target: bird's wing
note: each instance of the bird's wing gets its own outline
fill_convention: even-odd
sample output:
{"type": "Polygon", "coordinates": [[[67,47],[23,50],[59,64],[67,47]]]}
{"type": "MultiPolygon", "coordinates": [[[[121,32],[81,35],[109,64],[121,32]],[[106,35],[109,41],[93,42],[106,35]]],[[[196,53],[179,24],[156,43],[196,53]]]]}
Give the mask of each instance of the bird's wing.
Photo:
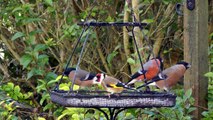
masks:
{"type": "Polygon", "coordinates": [[[76,77],[84,79],[85,77],[86,79],[86,76],[90,73],[87,71],[83,70],[79,68],[76,70],[76,77]]]}
{"type": "Polygon", "coordinates": [[[95,73],[89,73],[84,77],[80,78],[81,82],[82,81],[92,80],[96,75],[95,73]]]}

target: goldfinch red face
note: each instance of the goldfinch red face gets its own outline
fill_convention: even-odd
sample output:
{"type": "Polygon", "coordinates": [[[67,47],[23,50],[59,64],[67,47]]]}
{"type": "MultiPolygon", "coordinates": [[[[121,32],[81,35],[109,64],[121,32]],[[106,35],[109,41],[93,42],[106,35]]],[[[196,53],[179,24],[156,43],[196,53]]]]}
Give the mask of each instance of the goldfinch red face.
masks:
{"type": "Polygon", "coordinates": [[[95,76],[97,77],[94,77],[93,82],[95,84],[101,84],[103,80],[103,78],[104,80],[106,75],[103,73],[99,73],[95,76]]]}

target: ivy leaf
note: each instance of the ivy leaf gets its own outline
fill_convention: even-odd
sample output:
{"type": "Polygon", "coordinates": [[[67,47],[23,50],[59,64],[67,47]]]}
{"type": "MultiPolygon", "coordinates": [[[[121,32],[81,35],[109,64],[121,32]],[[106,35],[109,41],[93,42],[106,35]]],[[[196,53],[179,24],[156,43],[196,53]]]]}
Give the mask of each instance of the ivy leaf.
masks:
{"type": "Polygon", "coordinates": [[[29,55],[25,55],[23,56],[22,56],[20,60],[20,64],[23,65],[23,69],[25,69],[29,64],[32,60],[32,57],[29,55]]]}
{"type": "Polygon", "coordinates": [[[17,39],[18,38],[25,36],[25,34],[21,32],[18,32],[14,34],[11,39],[13,41],[17,39]]]}

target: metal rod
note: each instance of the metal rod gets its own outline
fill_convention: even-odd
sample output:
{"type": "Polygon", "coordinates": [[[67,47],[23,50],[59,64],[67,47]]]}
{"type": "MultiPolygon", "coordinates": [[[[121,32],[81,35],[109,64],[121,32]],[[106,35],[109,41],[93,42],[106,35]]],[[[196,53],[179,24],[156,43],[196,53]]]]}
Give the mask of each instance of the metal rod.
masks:
{"type": "Polygon", "coordinates": [[[164,80],[164,82],[166,77],[161,76],[163,77],[161,78],[156,77],[154,78],[150,81],[149,81],[146,83],[136,88],[137,89],[141,89],[139,88],[145,87],[150,84],[154,82],[161,81],[159,80],[164,80]]]}
{"type": "MultiPolygon", "coordinates": [[[[74,48],[69,58],[64,71],[65,71],[66,71],[71,61],[77,47],[80,42],[81,39],[83,34],[86,30],[87,28],[84,27],[81,33],[79,38],[78,39],[77,43],[76,44],[74,47],[74,48]]],[[[59,81],[56,85],[54,89],[54,90],[58,90],[59,85],[61,82],[65,74],[64,72],[63,73],[60,80],[59,81]]]]}
{"type": "Polygon", "coordinates": [[[117,115],[121,112],[127,108],[121,108],[121,109],[117,111],[114,115],[113,120],[116,120],[117,115]]]}
{"type": "Polygon", "coordinates": [[[111,110],[114,108],[108,108],[109,110],[110,116],[110,120],[113,120],[113,114],[114,110],[111,110]]]}
{"type": "Polygon", "coordinates": [[[92,21],[90,22],[81,22],[77,24],[80,26],[117,26],[121,27],[126,26],[138,26],[139,28],[140,25],[145,26],[148,24],[146,23],[132,22],[96,22],[92,21]]]}
{"type": "Polygon", "coordinates": [[[93,108],[96,109],[103,113],[106,119],[109,120],[110,120],[109,117],[105,111],[100,108],[93,108]]]}
{"type": "MultiPolygon", "coordinates": [[[[134,28],[133,26],[132,33],[132,34],[134,42],[136,49],[139,59],[142,70],[144,71],[144,69],[142,61],[141,56],[139,52],[138,46],[135,38],[134,32],[134,28]]],[[[143,73],[145,81],[146,83],[146,75],[144,74],[143,73]]]]}
{"type": "MultiPolygon", "coordinates": [[[[71,86],[70,91],[73,91],[73,87],[76,79],[76,72],[77,72],[79,68],[78,68],[81,61],[82,55],[85,47],[88,39],[89,37],[89,33],[87,33],[87,35],[84,41],[82,49],[79,57],[78,62],[76,66],[76,70],[75,71],[73,80],[71,86]]],[[[88,26],[87,29],[85,31],[89,28],[88,26]]]]}

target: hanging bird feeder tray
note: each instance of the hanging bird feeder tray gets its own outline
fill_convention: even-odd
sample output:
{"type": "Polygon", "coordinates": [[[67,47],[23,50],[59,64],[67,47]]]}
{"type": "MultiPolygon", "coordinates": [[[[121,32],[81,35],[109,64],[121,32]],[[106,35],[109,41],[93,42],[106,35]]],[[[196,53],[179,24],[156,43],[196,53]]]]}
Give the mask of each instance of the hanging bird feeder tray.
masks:
{"type": "Polygon", "coordinates": [[[103,91],[68,91],[70,92],[64,91],[51,91],[50,93],[51,99],[53,102],[66,107],[73,107],[94,108],[140,108],[161,107],[172,107],[175,105],[176,97],[174,94],[170,93],[163,92],[145,91],[141,92],[125,91],[119,94],[113,94],[109,96],[108,97],[107,92],[103,91]]]}
{"type": "MultiPolygon", "coordinates": [[[[64,72],[61,78],[61,79],[56,85],[54,90],[50,91],[50,95],[51,99],[53,102],[65,107],[69,107],[90,108],[94,108],[98,110],[104,114],[107,120],[115,120],[118,114],[122,111],[128,108],[141,108],[162,107],[171,107],[175,106],[176,102],[176,97],[177,96],[172,93],[167,92],[145,91],[123,91],[122,93],[109,95],[106,91],[85,91],[81,90],[77,91],[73,91],[74,81],[75,81],[75,77],[74,75],[74,80],[70,89],[70,91],[63,91],[59,90],[59,85],[64,75],[64,72]],[[100,108],[108,108],[109,110],[109,115],[103,110],[100,108]]],[[[141,66],[143,67],[142,61],[139,52],[136,40],[135,39],[134,31],[134,27],[138,27],[142,30],[147,24],[146,23],[134,22],[113,22],[109,23],[103,22],[96,22],[90,21],[92,22],[83,22],[78,24],[79,26],[83,26],[83,30],[68,61],[67,65],[65,69],[66,70],[79,43],[82,37],[84,32],[88,30],[91,26],[94,27],[109,26],[113,26],[126,27],[132,34],[135,46],[136,47],[141,66]],[[127,27],[132,27],[131,32],[127,27]]],[[[80,56],[78,60],[77,66],[78,68],[81,58],[82,54],[89,36],[87,35],[83,45],[80,56]]],[[[141,87],[146,87],[146,85],[145,85],[141,87]]]]}

